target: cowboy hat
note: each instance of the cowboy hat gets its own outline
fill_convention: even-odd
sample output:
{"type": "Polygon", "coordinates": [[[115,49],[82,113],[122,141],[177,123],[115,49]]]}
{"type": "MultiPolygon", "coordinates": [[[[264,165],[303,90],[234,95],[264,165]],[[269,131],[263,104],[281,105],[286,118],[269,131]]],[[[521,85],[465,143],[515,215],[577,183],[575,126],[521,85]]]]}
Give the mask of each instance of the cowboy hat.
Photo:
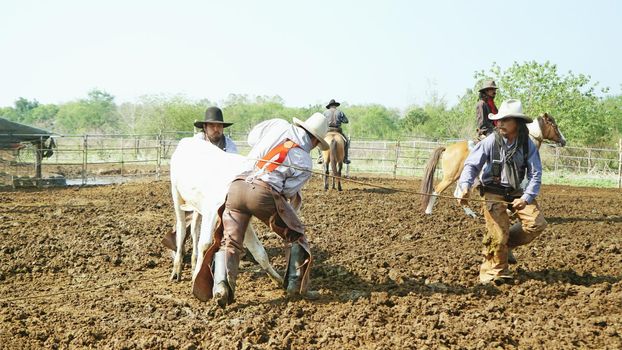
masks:
{"type": "Polygon", "coordinates": [[[311,134],[320,141],[319,146],[321,150],[328,150],[330,147],[324,138],[325,138],[328,131],[328,121],[324,115],[316,112],[305,121],[300,120],[294,117],[293,120],[294,125],[298,126],[304,129],[311,134]]]}
{"type": "Polygon", "coordinates": [[[196,128],[203,129],[204,123],[209,123],[222,124],[224,129],[225,128],[230,126],[234,123],[225,123],[223,120],[223,114],[221,109],[217,107],[208,107],[205,113],[205,117],[204,121],[195,120],[194,125],[196,128]]]}
{"type": "Polygon", "coordinates": [[[481,92],[488,89],[498,89],[494,80],[487,80],[483,82],[482,87],[477,91],[481,92]]]}
{"type": "Polygon", "coordinates": [[[339,105],[340,107],[340,103],[335,101],[335,99],[331,99],[327,105],[326,104],[326,109],[328,109],[332,106],[338,107],[339,105]]]}
{"type": "Polygon", "coordinates": [[[523,119],[528,123],[532,123],[533,119],[523,114],[522,104],[520,100],[510,99],[503,102],[500,107],[497,114],[490,113],[488,117],[491,120],[500,120],[506,118],[519,118],[523,119]]]}

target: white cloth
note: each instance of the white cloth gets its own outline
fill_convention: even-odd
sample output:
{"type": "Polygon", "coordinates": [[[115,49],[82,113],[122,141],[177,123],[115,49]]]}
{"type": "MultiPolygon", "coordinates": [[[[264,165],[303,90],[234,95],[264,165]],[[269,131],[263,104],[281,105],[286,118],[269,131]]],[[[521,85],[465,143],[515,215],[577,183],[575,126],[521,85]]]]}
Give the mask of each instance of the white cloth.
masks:
{"type": "MultiPolygon", "coordinates": [[[[223,151],[230,153],[238,154],[239,153],[237,147],[233,141],[233,140],[228,137],[224,135],[222,136],[225,137],[225,148],[223,151]]],[[[205,142],[206,138],[206,137],[204,132],[198,132],[200,133],[196,133],[193,137],[197,139],[204,140],[205,142]]]]}
{"type": "Polygon", "coordinates": [[[260,123],[252,129],[248,136],[248,143],[252,148],[248,155],[249,161],[255,161],[262,158],[271,150],[288,139],[294,142],[300,146],[290,150],[287,157],[283,162],[285,166],[281,165],[271,172],[265,173],[257,178],[272,186],[278,192],[283,194],[286,198],[290,198],[300,191],[303,186],[310,178],[313,164],[312,159],[309,153],[313,147],[311,139],[303,128],[294,125],[282,119],[271,119],[260,123]],[[294,166],[309,171],[294,169],[287,166],[294,166]]]}

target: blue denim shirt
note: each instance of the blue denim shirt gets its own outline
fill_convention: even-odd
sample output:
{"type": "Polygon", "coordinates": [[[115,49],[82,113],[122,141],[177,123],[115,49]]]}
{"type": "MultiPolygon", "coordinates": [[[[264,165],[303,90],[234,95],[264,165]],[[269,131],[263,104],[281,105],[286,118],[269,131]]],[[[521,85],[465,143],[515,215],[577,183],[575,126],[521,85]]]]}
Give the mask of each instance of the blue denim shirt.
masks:
{"type": "MultiPolygon", "coordinates": [[[[475,178],[482,172],[481,179],[483,184],[488,184],[492,182],[492,167],[493,147],[495,147],[495,134],[493,133],[477,144],[467,158],[458,183],[461,189],[468,188],[470,189],[473,184],[475,178]]],[[[525,174],[528,181],[527,185],[524,189],[521,198],[530,205],[538,194],[540,189],[542,173],[542,168],[541,161],[538,150],[532,140],[528,138],[529,148],[528,146],[527,168],[525,174]]],[[[514,158],[518,168],[522,167],[524,162],[523,147],[518,147],[517,151],[514,158]]],[[[500,152],[501,161],[505,162],[505,156],[507,151],[513,144],[507,144],[507,139],[503,138],[504,144],[500,152]]],[[[505,165],[501,174],[501,185],[507,187],[511,187],[508,178],[505,165]]]]}

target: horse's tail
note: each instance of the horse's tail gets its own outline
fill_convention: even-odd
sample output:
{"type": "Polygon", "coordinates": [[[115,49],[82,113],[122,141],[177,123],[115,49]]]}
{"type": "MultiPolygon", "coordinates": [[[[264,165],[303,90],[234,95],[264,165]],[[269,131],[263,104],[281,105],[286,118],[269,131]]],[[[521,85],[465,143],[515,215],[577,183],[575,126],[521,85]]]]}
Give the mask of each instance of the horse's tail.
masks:
{"type": "Polygon", "coordinates": [[[437,165],[442,154],[445,150],[445,147],[441,146],[441,147],[436,148],[427,163],[424,172],[424,176],[421,183],[420,192],[427,194],[422,196],[422,207],[425,211],[429,203],[430,195],[433,191],[434,176],[437,165]]]}
{"type": "Polygon", "coordinates": [[[330,165],[333,175],[333,176],[337,176],[337,165],[336,167],[338,160],[337,153],[337,148],[338,144],[336,140],[333,138],[332,140],[331,138],[330,149],[330,165]]]}

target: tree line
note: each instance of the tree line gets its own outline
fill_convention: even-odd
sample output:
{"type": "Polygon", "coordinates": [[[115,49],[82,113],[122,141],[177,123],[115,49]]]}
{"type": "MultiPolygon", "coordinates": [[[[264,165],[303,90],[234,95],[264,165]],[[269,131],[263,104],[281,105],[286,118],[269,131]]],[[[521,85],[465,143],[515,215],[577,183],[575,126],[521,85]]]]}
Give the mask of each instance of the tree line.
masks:
{"type": "MultiPolygon", "coordinates": [[[[505,69],[493,63],[490,69],[474,72],[474,86],[466,90],[455,105],[449,106],[446,99],[432,91],[424,104],[410,106],[404,111],[377,104],[353,105],[345,103],[340,107],[351,120],[343,129],[354,138],[394,139],[405,139],[417,137],[432,138],[473,138],[475,134],[475,105],[478,98],[478,87],[484,79],[494,79],[500,88],[496,100],[498,106],[507,98],[522,99],[526,114],[536,117],[545,112],[552,114],[568,140],[574,145],[612,145],[622,134],[622,95],[610,94],[608,88],[602,88],[587,75],[570,72],[561,73],[555,64],[548,62],[542,63],[532,62],[516,63],[505,69]]],[[[173,131],[192,131],[192,121],[202,118],[206,107],[218,104],[207,99],[194,100],[182,95],[150,95],[141,97],[135,101],[116,104],[114,96],[104,91],[96,89],[89,92],[86,97],[62,104],[44,104],[21,97],[12,106],[0,107],[0,117],[64,134],[105,133],[155,133],[173,131]]],[[[256,124],[269,118],[306,118],[314,112],[324,110],[324,105],[311,105],[304,107],[287,107],[279,96],[264,96],[254,97],[232,94],[220,104],[227,121],[235,123],[228,131],[235,133],[246,133],[256,124]]]]}

